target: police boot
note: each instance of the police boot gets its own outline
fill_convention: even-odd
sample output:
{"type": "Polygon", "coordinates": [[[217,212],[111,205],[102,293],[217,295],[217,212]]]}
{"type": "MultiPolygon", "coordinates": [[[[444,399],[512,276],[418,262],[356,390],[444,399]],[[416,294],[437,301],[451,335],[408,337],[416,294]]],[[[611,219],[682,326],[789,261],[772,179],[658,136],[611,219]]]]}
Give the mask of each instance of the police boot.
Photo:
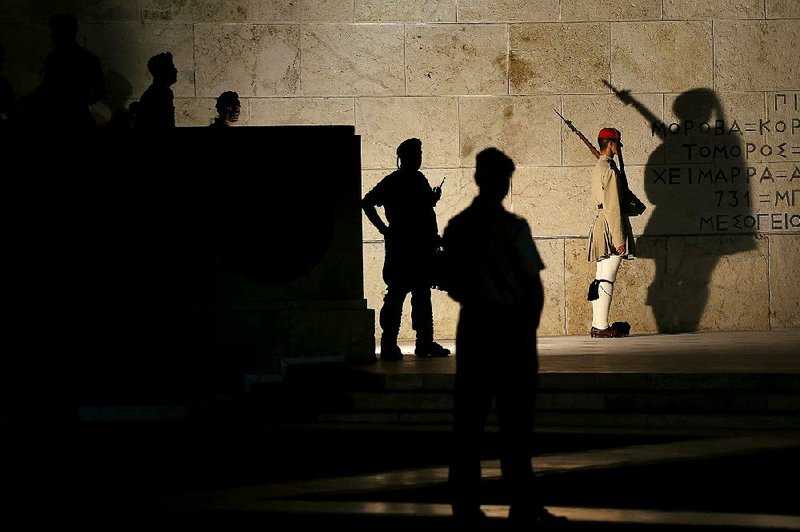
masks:
{"type": "Polygon", "coordinates": [[[415,347],[415,355],[422,358],[445,357],[449,356],[450,350],[431,340],[424,340],[417,339],[415,347]]]}
{"type": "Polygon", "coordinates": [[[380,348],[380,359],[382,360],[395,361],[402,360],[403,356],[401,351],[398,345],[396,336],[394,337],[388,337],[385,335],[381,337],[380,348]]]}

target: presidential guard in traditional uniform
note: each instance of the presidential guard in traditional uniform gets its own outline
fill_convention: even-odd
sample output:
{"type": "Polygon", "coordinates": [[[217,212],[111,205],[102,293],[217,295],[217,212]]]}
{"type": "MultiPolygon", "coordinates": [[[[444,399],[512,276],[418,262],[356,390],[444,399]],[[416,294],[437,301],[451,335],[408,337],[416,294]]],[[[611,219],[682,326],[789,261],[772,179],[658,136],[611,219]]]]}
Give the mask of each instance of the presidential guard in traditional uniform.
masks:
{"type": "Polygon", "coordinates": [[[596,263],[596,275],[589,288],[588,298],[592,303],[592,325],[590,331],[591,337],[608,338],[627,336],[629,328],[625,322],[617,322],[617,326],[610,325],[608,319],[615,281],[622,259],[633,259],[635,254],[635,243],[630,222],[622,207],[621,194],[625,188],[620,172],[613,158],[615,156],[621,157],[622,149],[621,133],[616,128],[602,128],[598,135],[600,154],[592,173],[591,182],[591,193],[594,201],[597,205],[597,213],[589,234],[588,261],[596,263]]]}

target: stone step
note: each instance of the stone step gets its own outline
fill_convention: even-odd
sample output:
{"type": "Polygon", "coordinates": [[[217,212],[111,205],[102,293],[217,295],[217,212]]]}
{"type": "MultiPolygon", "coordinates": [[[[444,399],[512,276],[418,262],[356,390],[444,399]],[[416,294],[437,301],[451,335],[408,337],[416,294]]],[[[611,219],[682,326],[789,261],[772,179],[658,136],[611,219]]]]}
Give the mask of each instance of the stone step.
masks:
{"type": "MultiPolygon", "coordinates": [[[[627,391],[541,391],[537,397],[537,408],[541,411],[599,411],[629,413],[684,413],[699,414],[703,413],[740,414],[779,413],[800,414],[800,393],[770,393],[762,391],[737,390],[677,391],[673,390],[627,391]]],[[[357,411],[445,411],[453,408],[453,395],[450,391],[364,392],[351,393],[352,408],[357,411]]]]}
{"type": "MultiPolygon", "coordinates": [[[[783,391],[800,393],[800,375],[792,373],[573,373],[540,373],[540,390],[591,390],[596,389],[637,390],[763,390],[775,393],[783,391]]],[[[452,390],[454,382],[454,373],[382,373],[356,370],[349,375],[348,384],[354,389],[367,390],[452,390]]]]}
{"type": "MultiPolygon", "coordinates": [[[[667,372],[663,370],[655,373],[633,372],[588,372],[582,371],[541,373],[537,405],[537,425],[547,427],[650,428],[780,430],[800,429],[800,375],[796,371],[779,373],[757,372],[667,372]]],[[[347,399],[319,416],[320,421],[339,423],[434,425],[449,426],[452,422],[454,368],[452,364],[421,371],[419,365],[408,365],[384,370],[372,368],[353,369],[340,390],[347,399]]],[[[493,411],[489,423],[496,424],[493,411]]]]}
{"type": "MultiPolygon", "coordinates": [[[[696,429],[701,430],[724,429],[790,431],[800,430],[800,416],[793,414],[725,415],[681,414],[627,414],[604,412],[540,412],[535,415],[535,426],[540,427],[627,429],[696,429]]],[[[317,421],[345,426],[379,425],[384,423],[388,426],[409,425],[440,426],[446,428],[452,425],[452,415],[447,412],[421,412],[417,411],[393,412],[336,412],[320,414],[317,421]]],[[[496,416],[490,414],[488,422],[491,427],[497,424],[496,416]]]]}

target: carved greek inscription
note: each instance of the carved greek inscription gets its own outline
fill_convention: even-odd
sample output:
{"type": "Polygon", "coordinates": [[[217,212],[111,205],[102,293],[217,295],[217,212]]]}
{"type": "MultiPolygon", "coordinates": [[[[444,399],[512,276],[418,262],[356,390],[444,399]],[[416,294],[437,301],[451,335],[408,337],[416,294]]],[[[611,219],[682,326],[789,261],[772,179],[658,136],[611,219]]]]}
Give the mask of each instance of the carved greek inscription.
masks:
{"type": "Polygon", "coordinates": [[[723,214],[700,216],[699,232],[765,232],[796,231],[800,229],[800,214],[785,212],[773,213],[757,213],[750,215],[733,215],[723,214]]]}
{"type": "Polygon", "coordinates": [[[727,124],[723,120],[718,120],[713,123],[703,122],[697,124],[691,120],[687,120],[681,123],[662,124],[651,126],[651,135],[663,137],[667,135],[676,135],[689,136],[697,132],[704,134],[712,134],[716,136],[724,136],[735,135],[744,136],[745,132],[763,134],[775,132],[795,134],[800,133],[800,116],[787,119],[771,120],[761,119],[757,122],[745,122],[743,127],[736,119],[727,124]]]}
{"type": "Polygon", "coordinates": [[[668,149],[664,150],[663,165],[651,164],[646,168],[645,189],[654,207],[649,227],[667,234],[671,231],[686,233],[755,233],[800,232],[800,92],[771,94],[766,116],[731,117],[701,121],[689,119],[690,113],[684,113],[680,122],[651,124],[649,133],[660,138],[668,149]]]}
{"type": "Polygon", "coordinates": [[[795,112],[800,111],[800,93],[795,93],[792,95],[787,95],[783,93],[776,93],[773,98],[774,102],[774,111],[785,110],[789,108],[795,112]]]}

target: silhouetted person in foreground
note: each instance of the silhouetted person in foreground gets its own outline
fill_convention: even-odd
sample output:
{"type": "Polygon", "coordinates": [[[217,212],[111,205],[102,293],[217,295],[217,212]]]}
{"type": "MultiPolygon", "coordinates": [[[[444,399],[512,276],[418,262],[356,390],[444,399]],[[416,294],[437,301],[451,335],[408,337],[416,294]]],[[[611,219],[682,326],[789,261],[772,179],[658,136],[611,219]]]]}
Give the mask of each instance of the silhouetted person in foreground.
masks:
{"type": "Polygon", "coordinates": [[[402,142],[397,149],[398,169],[384,178],[363,198],[362,207],[367,217],[384,237],[386,253],[383,276],[388,288],[380,314],[380,324],[382,328],[381,347],[381,360],[399,360],[403,357],[397,342],[405,296],[411,291],[412,325],[416,333],[415,354],[420,357],[439,357],[448,356],[450,351],[433,341],[433,318],[431,300],[431,290],[434,274],[434,255],[439,246],[438,228],[434,208],[441,196],[441,189],[437,187],[432,189],[424,174],[419,171],[422,159],[422,142],[414,137],[402,142]],[[378,214],[375,206],[384,206],[388,226],[378,214]]]}
{"type": "Polygon", "coordinates": [[[5,61],[5,48],[0,43],[0,128],[7,128],[16,119],[16,106],[12,87],[9,81],[1,74],[3,70],[5,61]]]}
{"type": "Polygon", "coordinates": [[[218,115],[211,123],[209,127],[218,128],[232,127],[239,119],[240,115],[241,105],[238,94],[233,91],[224,91],[217,99],[215,107],[218,115]]]}
{"type": "Polygon", "coordinates": [[[511,495],[509,519],[514,529],[529,530],[538,526],[563,524],[567,519],[552,515],[544,507],[531,462],[534,401],[537,390],[538,366],[536,335],[544,300],[540,272],[544,266],[533,241],[527,221],[506,211],[501,203],[509,191],[511,177],[515,167],[511,159],[495,148],[489,148],[477,154],[475,177],[480,192],[470,206],[450,220],[444,232],[443,243],[446,271],[445,286],[451,297],[461,304],[456,341],[456,376],[454,394],[453,456],[449,476],[453,515],[457,523],[465,528],[483,524],[486,518],[480,508],[481,454],[483,435],[492,400],[495,399],[499,426],[502,477],[511,495]]]}
{"type": "Polygon", "coordinates": [[[169,129],[175,127],[175,118],[174,95],[170,87],[177,81],[177,70],[173,62],[173,55],[169,52],[157,54],[149,59],[147,66],[149,71],[153,77],[152,83],[141,96],[136,116],[136,127],[147,129],[169,129]]]}
{"type": "Polygon", "coordinates": [[[82,129],[95,127],[95,122],[88,107],[105,96],[105,84],[102,70],[98,57],[78,44],[76,39],[78,27],[76,17],[71,14],[59,14],[52,18],[50,24],[54,48],[48,55],[44,63],[44,77],[42,82],[28,101],[30,114],[41,123],[57,128],[82,129]]]}

